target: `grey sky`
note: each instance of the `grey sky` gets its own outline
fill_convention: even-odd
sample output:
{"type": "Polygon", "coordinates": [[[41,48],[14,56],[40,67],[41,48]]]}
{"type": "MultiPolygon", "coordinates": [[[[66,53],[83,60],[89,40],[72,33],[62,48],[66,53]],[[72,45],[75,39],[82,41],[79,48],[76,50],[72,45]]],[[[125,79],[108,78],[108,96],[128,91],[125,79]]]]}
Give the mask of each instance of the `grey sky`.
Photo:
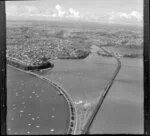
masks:
{"type": "Polygon", "coordinates": [[[140,23],[142,22],[143,14],[143,0],[38,0],[34,1],[19,1],[21,2],[15,1],[8,1],[6,5],[7,13],[8,18],[31,18],[32,15],[32,19],[37,18],[43,18],[52,19],[56,18],[61,17],[61,19],[74,19],[93,20],[97,21],[102,20],[117,21],[136,22],[136,21],[140,23]]]}

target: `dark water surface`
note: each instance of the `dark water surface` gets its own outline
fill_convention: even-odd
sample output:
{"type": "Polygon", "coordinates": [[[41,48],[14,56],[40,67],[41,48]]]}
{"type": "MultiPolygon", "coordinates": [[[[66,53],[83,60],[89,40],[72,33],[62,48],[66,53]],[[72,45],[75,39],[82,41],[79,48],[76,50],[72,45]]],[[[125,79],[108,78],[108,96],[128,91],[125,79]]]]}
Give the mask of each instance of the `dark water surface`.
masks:
{"type": "Polygon", "coordinates": [[[7,115],[7,133],[10,134],[66,134],[69,126],[69,120],[70,116],[68,103],[62,95],[58,95],[57,93],[57,89],[53,86],[47,82],[44,81],[34,76],[18,70],[14,68],[7,66],[7,104],[8,108],[7,115]]]}

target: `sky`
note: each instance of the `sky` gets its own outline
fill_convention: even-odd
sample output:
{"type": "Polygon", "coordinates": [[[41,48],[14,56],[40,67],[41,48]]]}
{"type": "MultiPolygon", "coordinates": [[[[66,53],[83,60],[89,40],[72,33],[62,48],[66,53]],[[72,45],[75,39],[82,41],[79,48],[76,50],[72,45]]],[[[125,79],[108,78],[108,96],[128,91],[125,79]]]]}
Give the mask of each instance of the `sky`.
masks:
{"type": "Polygon", "coordinates": [[[21,20],[25,19],[29,19],[36,20],[36,19],[43,20],[71,20],[86,21],[101,22],[122,23],[139,23],[139,24],[143,23],[143,0],[39,0],[31,1],[27,0],[29,1],[7,1],[6,4],[6,11],[7,19],[21,19],[21,20]]]}

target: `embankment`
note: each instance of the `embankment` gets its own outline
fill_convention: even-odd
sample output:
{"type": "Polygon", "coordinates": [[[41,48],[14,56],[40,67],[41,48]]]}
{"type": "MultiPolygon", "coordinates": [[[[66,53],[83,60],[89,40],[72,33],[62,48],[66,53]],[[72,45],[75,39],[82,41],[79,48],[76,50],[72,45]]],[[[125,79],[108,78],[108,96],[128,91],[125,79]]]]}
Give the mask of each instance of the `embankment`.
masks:
{"type": "Polygon", "coordinates": [[[49,62],[45,62],[40,65],[28,65],[21,61],[15,58],[9,57],[7,57],[7,64],[11,65],[18,68],[25,70],[38,70],[52,68],[54,67],[54,63],[53,65],[52,63],[48,61],[49,62]]]}

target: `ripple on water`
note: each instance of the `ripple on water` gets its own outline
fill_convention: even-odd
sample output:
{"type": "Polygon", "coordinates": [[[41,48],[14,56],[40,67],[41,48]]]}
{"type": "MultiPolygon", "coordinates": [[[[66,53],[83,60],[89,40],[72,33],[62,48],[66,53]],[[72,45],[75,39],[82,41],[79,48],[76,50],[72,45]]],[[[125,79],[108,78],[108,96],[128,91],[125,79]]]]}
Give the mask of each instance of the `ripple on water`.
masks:
{"type": "Polygon", "coordinates": [[[32,120],[35,120],[35,118],[32,118],[32,120]]]}
{"type": "Polygon", "coordinates": [[[28,131],[27,130],[27,134],[30,134],[32,132],[28,131]]]}
{"type": "MultiPolygon", "coordinates": [[[[46,102],[45,99],[42,99],[43,95],[44,97],[43,93],[40,92],[46,92],[43,90],[38,90],[38,86],[37,89],[31,90],[31,92],[26,92],[26,86],[25,89],[21,89],[23,88],[15,85],[17,88],[17,89],[18,90],[14,91],[13,97],[19,99],[17,100],[19,101],[15,100],[15,105],[13,101],[13,105],[11,104],[10,103],[11,107],[9,108],[14,109],[18,110],[17,111],[16,114],[18,115],[12,115],[14,116],[13,118],[11,114],[10,121],[10,123],[15,125],[21,124],[21,121],[25,120],[24,125],[18,127],[27,127],[24,129],[24,133],[30,135],[35,132],[33,131],[42,128],[42,124],[39,124],[42,122],[43,122],[42,117],[44,117],[42,112],[37,110],[37,112],[35,115],[35,110],[31,108],[33,105],[30,105],[32,100],[33,100],[33,98],[37,98],[35,100],[41,104],[43,104],[39,102],[46,102]],[[38,122],[40,123],[38,124],[37,124],[38,122]],[[28,99],[31,98],[32,98],[32,99],[28,99]],[[40,122],[38,121],[42,121],[41,122],[40,122]],[[18,88],[19,87],[19,90],[18,88]],[[17,96],[19,97],[16,97],[17,96]],[[12,121],[13,120],[15,121],[12,121]]],[[[19,134],[20,133],[23,133],[22,130],[18,130],[15,128],[11,129],[13,130],[13,133],[9,127],[8,129],[9,133],[11,132],[13,135],[15,132],[15,135],[17,130],[19,134]]],[[[54,120],[51,118],[56,118],[53,113],[53,115],[49,116],[51,115],[47,116],[48,121],[49,119],[54,120]]],[[[53,133],[53,132],[55,128],[53,128],[49,127],[48,129],[49,133],[53,133]]],[[[11,111],[14,114],[15,111],[11,110],[11,111]]],[[[51,110],[51,106],[50,109],[48,110],[51,110]]],[[[36,108],[36,107],[32,107],[34,108],[36,108]]],[[[27,85],[26,82],[25,84],[27,85]]],[[[39,84],[38,85],[39,87],[39,84]]],[[[32,88],[32,85],[31,86],[32,88]]],[[[11,89],[10,90],[11,92],[11,89]]],[[[55,108],[55,105],[54,106],[55,108]]]]}
{"type": "Polygon", "coordinates": [[[53,130],[55,129],[50,129],[51,132],[55,131],[53,130]]]}
{"type": "Polygon", "coordinates": [[[55,118],[55,116],[51,116],[51,118],[55,118]]]}
{"type": "Polygon", "coordinates": [[[31,126],[31,124],[28,124],[28,126],[31,126]]]}

